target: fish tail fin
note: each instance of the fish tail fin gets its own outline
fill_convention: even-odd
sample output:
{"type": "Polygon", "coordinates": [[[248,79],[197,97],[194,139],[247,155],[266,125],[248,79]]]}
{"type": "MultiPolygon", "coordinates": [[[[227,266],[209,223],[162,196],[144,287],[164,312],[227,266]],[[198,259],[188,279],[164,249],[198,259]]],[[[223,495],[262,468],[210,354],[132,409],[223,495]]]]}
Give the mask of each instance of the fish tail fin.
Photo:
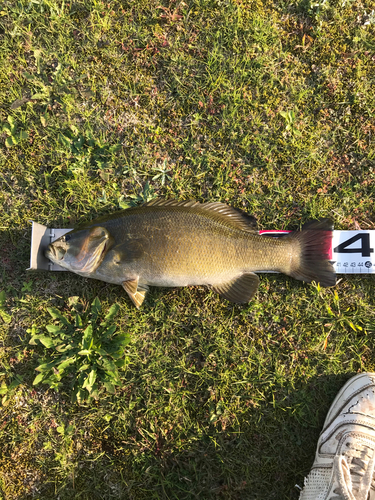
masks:
{"type": "Polygon", "coordinates": [[[296,279],[308,282],[314,281],[319,282],[321,286],[326,287],[334,286],[336,283],[336,273],[330,260],[333,224],[331,220],[327,219],[312,221],[307,223],[303,226],[301,231],[294,232],[287,237],[299,243],[300,249],[299,258],[294,260],[295,263],[288,274],[296,279]]]}

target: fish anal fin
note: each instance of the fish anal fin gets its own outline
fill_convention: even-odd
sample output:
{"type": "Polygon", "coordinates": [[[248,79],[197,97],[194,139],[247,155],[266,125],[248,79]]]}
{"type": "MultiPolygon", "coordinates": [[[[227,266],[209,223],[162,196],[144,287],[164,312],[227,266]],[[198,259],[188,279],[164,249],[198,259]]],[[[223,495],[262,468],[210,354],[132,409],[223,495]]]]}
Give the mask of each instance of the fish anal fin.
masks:
{"type": "Polygon", "coordinates": [[[143,303],[146,294],[148,290],[148,286],[143,284],[139,284],[138,279],[133,280],[129,280],[122,283],[123,287],[138,310],[143,303]]]}
{"type": "Polygon", "coordinates": [[[246,273],[242,275],[231,280],[231,281],[211,286],[211,289],[218,293],[222,297],[232,302],[241,304],[249,302],[258,289],[259,279],[257,275],[253,273],[246,273]]]}

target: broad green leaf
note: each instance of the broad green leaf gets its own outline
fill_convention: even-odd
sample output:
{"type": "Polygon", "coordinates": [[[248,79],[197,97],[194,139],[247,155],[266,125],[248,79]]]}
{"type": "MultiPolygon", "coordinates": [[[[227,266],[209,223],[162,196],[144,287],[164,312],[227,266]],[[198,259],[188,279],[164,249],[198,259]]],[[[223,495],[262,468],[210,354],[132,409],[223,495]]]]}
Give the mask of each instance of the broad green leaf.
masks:
{"type": "Polygon", "coordinates": [[[116,372],[117,370],[116,366],[114,363],[114,362],[107,358],[106,358],[102,360],[102,365],[105,370],[109,372],[116,372]]]}
{"type": "Polygon", "coordinates": [[[101,303],[98,297],[96,297],[92,303],[91,308],[91,313],[93,322],[94,320],[95,322],[101,310],[101,303]]]}
{"type": "Polygon", "coordinates": [[[106,339],[111,336],[112,336],[114,332],[115,332],[117,327],[116,325],[112,325],[103,332],[102,339],[106,339]]]}
{"type": "Polygon", "coordinates": [[[79,388],[78,387],[75,393],[76,398],[79,403],[85,401],[86,397],[87,397],[85,391],[79,388]]]}
{"type": "Polygon", "coordinates": [[[72,296],[68,298],[68,304],[71,308],[76,309],[76,308],[80,303],[80,297],[78,296],[72,296]]]}
{"type": "Polygon", "coordinates": [[[50,348],[56,345],[59,341],[60,340],[55,340],[43,335],[39,335],[38,338],[38,339],[45,347],[50,348]]]}
{"type": "Polygon", "coordinates": [[[70,424],[68,424],[68,426],[66,428],[66,433],[67,435],[72,434],[73,434],[74,428],[74,426],[70,424]]]}
{"type": "Polygon", "coordinates": [[[119,208],[124,209],[130,208],[132,206],[132,202],[130,202],[124,201],[124,196],[122,195],[118,198],[118,202],[119,208]]]}
{"type": "Polygon", "coordinates": [[[131,339],[131,338],[130,334],[126,333],[122,333],[124,334],[120,334],[116,335],[114,339],[116,343],[117,344],[122,345],[120,346],[124,347],[130,343],[131,339]]]}
{"type": "Polygon", "coordinates": [[[120,369],[125,367],[128,363],[128,359],[125,357],[122,358],[115,361],[115,365],[120,369]]]}
{"type": "Polygon", "coordinates": [[[65,352],[73,349],[73,346],[69,344],[61,344],[55,348],[57,352],[63,353],[65,352]]]}
{"type": "Polygon", "coordinates": [[[114,372],[105,372],[105,380],[112,381],[110,382],[116,385],[119,385],[121,382],[118,372],[118,371],[114,372]]]}
{"type": "Polygon", "coordinates": [[[12,117],[14,116],[8,115],[7,119],[9,123],[12,128],[16,126],[16,122],[14,118],[12,117]]]}
{"type": "Polygon", "coordinates": [[[60,374],[61,374],[64,369],[75,362],[76,361],[76,357],[74,356],[72,357],[67,359],[61,363],[56,367],[60,374]]]}
{"type": "Polygon", "coordinates": [[[90,365],[89,364],[85,364],[81,366],[78,371],[83,371],[88,369],[89,367],[90,369],[90,365]]]}
{"type": "Polygon", "coordinates": [[[115,393],[115,386],[112,382],[108,381],[105,381],[103,384],[106,389],[109,393],[115,393]]]}
{"type": "Polygon", "coordinates": [[[78,328],[82,328],[83,324],[83,322],[81,316],[77,313],[75,316],[75,327],[78,328]]]}
{"type": "Polygon", "coordinates": [[[5,123],[3,126],[3,127],[2,131],[6,133],[6,134],[10,136],[11,134],[12,136],[11,128],[9,124],[5,123]]]}
{"type": "Polygon", "coordinates": [[[92,350],[84,349],[80,351],[79,350],[78,355],[84,356],[82,355],[87,355],[85,356],[92,354],[93,351],[92,350]]]}
{"type": "Polygon", "coordinates": [[[60,360],[55,360],[41,365],[39,365],[36,369],[36,371],[42,372],[46,372],[52,369],[59,361],[60,360]]]}
{"type": "Polygon", "coordinates": [[[43,115],[41,115],[40,118],[41,123],[43,127],[46,127],[47,126],[47,122],[45,116],[43,115]]]}
{"type": "Polygon", "coordinates": [[[116,316],[120,308],[120,306],[116,303],[110,307],[110,308],[106,316],[105,317],[104,322],[102,322],[102,325],[107,324],[116,316]]]}
{"type": "Polygon", "coordinates": [[[28,138],[28,133],[25,131],[20,131],[19,135],[18,136],[19,140],[24,140],[28,138]]]}
{"type": "Polygon", "coordinates": [[[35,77],[33,77],[35,76],[27,72],[23,72],[22,74],[24,78],[30,80],[34,80],[35,77]]]}
{"type": "Polygon", "coordinates": [[[91,371],[85,380],[82,386],[82,388],[86,388],[90,393],[96,380],[97,374],[96,370],[91,370],[91,371]]]}
{"type": "Polygon", "coordinates": [[[39,337],[44,337],[44,334],[39,334],[35,333],[30,340],[29,343],[33,345],[37,345],[37,342],[35,342],[41,338],[39,337]]]}
{"type": "Polygon", "coordinates": [[[88,325],[88,326],[85,330],[83,336],[83,349],[87,349],[90,348],[93,334],[93,329],[92,325],[88,325]]]}
{"type": "Polygon", "coordinates": [[[14,380],[9,384],[8,389],[10,391],[12,390],[22,383],[23,379],[23,376],[19,375],[16,375],[14,380]]]}
{"type": "Polygon", "coordinates": [[[99,393],[97,384],[94,384],[91,391],[90,396],[95,399],[99,399],[99,393]]]}
{"type": "Polygon", "coordinates": [[[4,322],[4,323],[9,324],[11,322],[12,318],[11,316],[2,309],[0,309],[0,316],[4,322]]]}
{"type": "Polygon", "coordinates": [[[50,377],[43,380],[43,383],[48,384],[50,388],[55,389],[59,389],[62,385],[61,381],[60,383],[60,378],[58,378],[54,375],[50,376],[50,377]]]}
{"type": "Polygon", "coordinates": [[[73,144],[76,149],[80,150],[83,146],[85,142],[85,138],[83,136],[79,136],[78,138],[73,144]]]}
{"type": "Polygon", "coordinates": [[[39,373],[35,378],[33,382],[33,385],[36,385],[41,382],[44,378],[44,373],[39,373]]]}
{"type": "Polygon", "coordinates": [[[57,319],[61,321],[64,325],[68,326],[72,325],[71,324],[65,316],[63,316],[59,310],[53,307],[49,307],[51,308],[47,308],[47,310],[53,319],[57,319]]]}
{"type": "Polygon", "coordinates": [[[116,385],[119,385],[121,382],[117,371],[115,372],[105,372],[105,379],[116,385]]]}
{"type": "Polygon", "coordinates": [[[105,346],[106,350],[106,354],[112,357],[117,353],[120,351],[123,351],[122,347],[116,343],[112,341],[106,344],[108,345],[105,346]]]}
{"type": "Polygon", "coordinates": [[[97,353],[101,355],[102,356],[107,356],[108,353],[106,351],[101,348],[92,347],[94,348],[92,350],[97,353]]]}
{"type": "Polygon", "coordinates": [[[74,124],[70,124],[69,127],[75,135],[78,135],[79,134],[79,130],[74,124]]]}
{"type": "Polygon", "coordinates": [[[120,358],[124,356],[124,352],[123,349],[118,349],[117,351],[111,352],[111,356],[114,361],[117,367],[116,361],[120,358]]]}
{"type": "Polygon", "coordinates": [[[38,335],[39,329],[33,324],[31,327],[31,329],[26,329],[27,333],[31,333],[32,337],[34,337],[37,333],[38,335]]]}
{"type": "Polygon", "coordinates": [[[12,137],[8,137],[5,142],[6,147],[10,147],[17,144],[17,141],[12,137]]]}
{"type": "Polygon", "coordinates": [[[62,334],[64,333],[61,329],[59,325],[46,325],[46,328],[48,332],[56,335],[62,334]]]}
{"type": "Polygon", "coordinates": [[[60,133],[59,132],[58,138],[61,144],[66,147],[69,148],[71,147],[71,139],[67,137],[60,133]]]}
{"type": "Polygon", "coordinates": [[[109,371],[105,371],[105,379],[110,381],[115,384],[118,384],[120,380],[119,377],[117,370],[117,368],[116,367],[116,372],[109,371]]]}
{"type": "Polygon", "coordinates": [[[88,383],[91,388],[93,386],[95,382],[97,377],[97,373],[96,370],[93,369],[90,373],[88,377],[88,383]]]}
{"type": "Polygon", "coordinates": [[[35,93],[37,94],[33,94],[31,97],[32,100],[42,100],[49,96],[45,93],[35,93]]]}

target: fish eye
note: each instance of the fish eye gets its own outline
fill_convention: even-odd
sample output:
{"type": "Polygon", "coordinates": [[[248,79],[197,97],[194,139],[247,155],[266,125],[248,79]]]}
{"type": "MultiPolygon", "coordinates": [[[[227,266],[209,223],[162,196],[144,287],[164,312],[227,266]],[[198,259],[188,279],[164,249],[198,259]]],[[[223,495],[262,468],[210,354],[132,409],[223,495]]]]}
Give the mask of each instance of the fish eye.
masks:
{"type": "Polygon", "coordinates": [[[71,239],[71,235],[67,234],[68,235],[65,235],[61,237],[61,241],[64,243],[70,240],[71,239]]]}

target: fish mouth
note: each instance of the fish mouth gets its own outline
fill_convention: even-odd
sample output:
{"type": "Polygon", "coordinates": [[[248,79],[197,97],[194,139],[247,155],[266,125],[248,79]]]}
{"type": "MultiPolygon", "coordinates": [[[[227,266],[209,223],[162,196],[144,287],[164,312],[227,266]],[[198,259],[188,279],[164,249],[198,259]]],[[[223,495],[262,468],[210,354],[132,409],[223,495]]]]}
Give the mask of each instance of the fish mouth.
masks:
{"type": "Polygon", "coordinates": [[[66,251],[61,248],[51,244],[47,248],[44,253],[45,257],[53,262],[61,261],[64,258],[66,251]]]}

